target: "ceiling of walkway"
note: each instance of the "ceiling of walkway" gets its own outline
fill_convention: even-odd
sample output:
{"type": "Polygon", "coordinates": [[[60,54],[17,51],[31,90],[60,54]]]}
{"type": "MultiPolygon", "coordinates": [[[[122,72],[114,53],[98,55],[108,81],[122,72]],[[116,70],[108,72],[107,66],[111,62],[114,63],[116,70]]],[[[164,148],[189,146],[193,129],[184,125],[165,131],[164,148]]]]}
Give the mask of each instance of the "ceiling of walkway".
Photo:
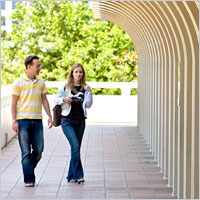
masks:
{"type": "Polygon", "coordinates": [[[178,62],[185,53],[185,55],[190,51],[190,55],[194,56],[195,43],[198,44],[199,24],[199,5],[197,1],[102,1],[100,2],[92,2],[92,7],[96,18],[103,19],[115,23],[128,33],[135,45],[139,57],[139,61],[144,58],[142,62],[158,63],[161,62],[161,58],[173,58],[178,62]]]}

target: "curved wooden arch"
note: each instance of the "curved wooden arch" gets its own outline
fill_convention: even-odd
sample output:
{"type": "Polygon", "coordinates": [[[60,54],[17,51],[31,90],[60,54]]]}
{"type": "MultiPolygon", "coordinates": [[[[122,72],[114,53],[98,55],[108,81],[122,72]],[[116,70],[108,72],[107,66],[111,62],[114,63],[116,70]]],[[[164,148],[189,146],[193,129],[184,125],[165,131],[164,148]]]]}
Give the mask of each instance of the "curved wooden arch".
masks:
{"type": "Polygon", "coordinates": [[[135,45],[138,56],[138,67],[139,71],[138,82],[138,86],[139,90],[138,95],[139,102],[138,109],[138,125],[155,158],[168,181],[169,185],[173,187],[173,192],[179,198],[199,198],[199,3],[196,1],[102,1],[98,2],[91,2],[95,17],[110,21],[116,24],[128,33],[135,45]]]}

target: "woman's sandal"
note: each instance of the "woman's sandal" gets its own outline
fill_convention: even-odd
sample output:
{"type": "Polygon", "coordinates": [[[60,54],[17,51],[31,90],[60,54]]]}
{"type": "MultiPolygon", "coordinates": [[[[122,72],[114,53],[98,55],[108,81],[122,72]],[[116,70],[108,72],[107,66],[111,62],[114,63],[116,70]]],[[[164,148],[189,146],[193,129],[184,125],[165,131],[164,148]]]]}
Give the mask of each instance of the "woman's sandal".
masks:
{"type": "Polygon", "coordinates": [[[81,179],[77,179],[77,183],[80,184],[85,182],[84,178],[79,178],[81,179]]]}
{"type": "Polygon", "coordinates": [[[34,187],[34,183],[25,183],[25,187],[34,187]]]}

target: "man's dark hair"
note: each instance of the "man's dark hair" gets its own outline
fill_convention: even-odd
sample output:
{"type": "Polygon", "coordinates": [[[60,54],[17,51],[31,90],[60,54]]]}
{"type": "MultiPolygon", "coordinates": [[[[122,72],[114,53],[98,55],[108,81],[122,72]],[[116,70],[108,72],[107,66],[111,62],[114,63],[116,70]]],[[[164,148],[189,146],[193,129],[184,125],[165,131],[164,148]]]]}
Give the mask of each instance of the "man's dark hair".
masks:
{"type": "Polygon", "coordinates": [[[27,70],[27,66],[32,64],[32,61],[35,59],[39,60],[39,57],[34,55],[30,55],[32,56],[28,56],[25,61],[25,65],[27,70]]]}

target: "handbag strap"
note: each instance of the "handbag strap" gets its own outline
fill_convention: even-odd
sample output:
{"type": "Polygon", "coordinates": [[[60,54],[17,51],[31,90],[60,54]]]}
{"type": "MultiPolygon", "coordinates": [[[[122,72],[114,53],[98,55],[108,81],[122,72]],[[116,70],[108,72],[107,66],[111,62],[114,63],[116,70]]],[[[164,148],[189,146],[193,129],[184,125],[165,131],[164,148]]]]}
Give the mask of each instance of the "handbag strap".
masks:
{"type": "Polygon", "coordinates": [[[64,90],[65,92],[66,86],[66,85],[65,83],[64,90]]]}

